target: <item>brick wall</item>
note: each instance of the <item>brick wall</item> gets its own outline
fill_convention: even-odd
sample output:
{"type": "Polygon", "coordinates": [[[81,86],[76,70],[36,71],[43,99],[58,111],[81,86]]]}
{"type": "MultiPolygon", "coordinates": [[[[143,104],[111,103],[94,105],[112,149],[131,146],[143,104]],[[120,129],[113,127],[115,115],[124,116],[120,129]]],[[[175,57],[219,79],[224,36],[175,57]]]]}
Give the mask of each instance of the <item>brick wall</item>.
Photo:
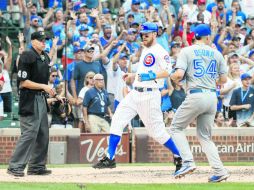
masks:
{"type": "MultiPolygon", "coordinates": [[[[213,139],[220,153],[220,156],[223,161],[245,161],[254,162],[254,137],[253,128],[246,128],[242,129],[234,128],[229,128],[227,129],[215,129],[213,132],[213,139]]],[[[132,162],[172,162],[172,153],[163,146],[156,142],[151,138],[147,136],[146,129],[142,128],[134,129],[132,136],[132,162]]],[[[73,151],[73,145],[79,144],[79,138],[80,134],[78,128],[74,135],[70,130],[64,129],[66,130],[55,130],[53,133],[50,129],[50,142],[67,142],[68,146],[67,151],[68,156],[67,161],[69,163],[79,163],[79,148],[74,149],[77,152],[71,152],[70,149],[73,151]],[[68,138],[75,137],[76,144],[68,138]],[[77,159],[72,159],[75,154],[77,159]]],[[[20,131],[17,128],[16,131],[11,131],[12,129],[6,129],[10,131],[8,133],[0,129],[0,163],[8,163],[10,157],[11,157],[13,149],[15,148],[17,140],[18,140],[20,131]]],[[[192,150],[196,161],[206,162],[207,160],[204,154],[201,150],[201,146],[199,144],[195,135],[196,133],[196,129],[187,129],[186,132],[187,137],[192,150]]]]}
{"type": "MultiPolygon", "coordinates": [[[[11,156],[13,152],[17,142],[19,138],[18,136],[12,137],[14,136],[7,136],[1,137],[0,135],[0,163],[8,163],[11,156]]],[[[66,141],[66,136],[51,136],[50,138],[50,142],[55,142],[66,141]]]]}
{"type": "MultiPolygon", "coordinates": [[[[254,145],[250,145],[254,142],[254,136],[244,136],[240,137],[230,136],[216,136],[212,138],[214,142],[220,152],[220,156],[223,161],[231,162],[244,161],[253,161],[254,159],[254,154],[253,149],[254,145]],[[224,152],[227,151],[229,152],[224,152]]],[[[151,138],[149,136],[148,141],[148,158],[149,162],[170,162],[172,159],[172,155],[170,151],[163,146],[156,142],[151,138]]],[[[202,151],[201,153],[201,149],[200,145],[195,136],[188,136],[187,138],[189,142],[191,148],[192,148],[195,161],[202,162],[207,162],[206,156],[202,151]]]]}
{"type": "MultiPolygon", "coordinates": [[[[253,129],[249,128],[244,129],[232,128],[230,129],[225,129],[217,130],[213,137],[213,140],[219,151],[220,156],[223,161],[232,162],[242,161],[246,161],[253,162],[254,160],[254,136],[253,129]]],[[[133,151],[133,162],[140,162],[135,158],[143,157],[142,160],[146,160],[149,162],[172,162],[172,155],[170,151],[162,145],[155,141],[150,137],[148,137],[146,142],[147,146],[147,154],[142,153],[140,156],[139,151],[133,151]]],[[[194,129],[187,129],[187,138],[194,156],[195,161],[202,162],[207,162],[206,155],[202,152],[201,147],[195,135],[194,129]]],[[[144,130],[142,134],[146,133],[144,129],[138,129],[139,133],[134,134],[136,142],[139,137],[140,131],[144,130]]],[[[138,146],[135,143],[134,146],[138,146]]],[[[135,150],[135,147],[132,149],[135,150]]]]}
{"type": "MultiPolygon", "coordinates": [[[[13,129],[7,128],[3,128],[1,129],[0,130],[0,164],[4,164],[8,163],[11,156],[15,148],[20,135],[20,129],[13,129]]],[[[78,136],[78,138],[80,134],[79,129],[69,129],[65,130],[57,129],[50,129],[50,142],[67,142],[68,138],[68,136],[78,136]]]]}
{"type": "Polygon", "coordinates": [[[8,163],[10,156],[11,158],[12,152],[13,150],[16,145],[16,143],[18,139],[18,137],[1,137],[0,135],[0,163],[8,163]]]}

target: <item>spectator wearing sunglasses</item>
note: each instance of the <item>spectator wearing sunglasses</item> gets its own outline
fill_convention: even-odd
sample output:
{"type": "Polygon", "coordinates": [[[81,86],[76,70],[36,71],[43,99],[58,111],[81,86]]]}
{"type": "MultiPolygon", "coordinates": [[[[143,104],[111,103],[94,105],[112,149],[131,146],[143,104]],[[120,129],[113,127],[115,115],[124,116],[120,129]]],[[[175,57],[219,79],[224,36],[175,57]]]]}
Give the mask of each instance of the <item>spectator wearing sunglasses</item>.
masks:
{"type": "Polygon", "coordinates": [[[84,48],[84,56],[82,61],[76,63],[74,68],[73,77],[71,80],[71,86],[72,94],[74,98],[75,102],[77,102],[78,95],[80,91],[83,87],[85,77],[87,73],[91,71],[95,73],[95,74],[104,72],[102,65],[106,65],[110,62],[109,61],[104,53],[103,52],[101,56],[98,60],[94,60],[94,56],[95,50],[94,46],[90,44],[87,44],[84,48]]]}
{"type": "Polygon", "coordinates": [[[78,114],[79,122],[78,126],[82,133],[83,132],[89,132],[89,130],[85,128],[85,124],[83,118],[84,120],[83,114],[82,107],[83,109],[82,103],[83,105],[83,101],[87,91],[91,88],[94,87],[94,79],[93,79],[95,75],[95,73],[93,72],[88,72],[85,77],[84,83],[84,87],[81,90],[78,96],[78,100],[77,104],[78,108],[78,114]]]}

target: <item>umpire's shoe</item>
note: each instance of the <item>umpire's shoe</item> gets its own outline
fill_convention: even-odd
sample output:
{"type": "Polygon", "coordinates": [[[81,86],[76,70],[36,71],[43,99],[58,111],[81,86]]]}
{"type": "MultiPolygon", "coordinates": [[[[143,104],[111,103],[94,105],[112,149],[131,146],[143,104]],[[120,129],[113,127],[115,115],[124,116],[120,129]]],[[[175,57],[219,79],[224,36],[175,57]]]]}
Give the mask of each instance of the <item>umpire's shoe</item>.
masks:
{"type": "Polygon", "coordinates": [[[29,170],[27,171],[27,175],[49,175],[53,172],[51,170],[45,169],[42,169],[38,170],[29,170]]]}
{"type": "Polygon", "coordinates": [[[7,173],[16,177],[23,177],[24,175],[24,174],[23,170],[19,169],[15,169],[9,168],[7,169],[7,173]]]}
{"type": "Polygon", "coordinates": [[[190,165],[185,165],[181,167],[178,171],[174,173],[174,176],[176,179],[179,178],[183,177],[187,174],[189,174],[195,171],[196,170],[196,166],[190,165]]]}
{"type": "Polygon", "coordinates": [[[226,179],[231,175],[229,174],[224,174],[226,175],[218,176],[214,175],[209,178],[208,181],[209,182],[214,182],[212,183],[220,182],[224,180],[228,180],[226,179]]]}
{"type": "Polygon", "coordinates": [[[177,173],[178,169],[179,171],[182,166],[182,158],[180,157],[174,157],[174,165],[176,166],[175,173],[176,171],[177,173]]]}
{"type": "Polygon", "coordinates": [[[115,168],[116,166],[116,164],[115,159],[111,160],[107,157],[106,156],[97,163],[92,166],[92,167],[96,169],[96,168],[100,169],[107,168],[115,168]]]}

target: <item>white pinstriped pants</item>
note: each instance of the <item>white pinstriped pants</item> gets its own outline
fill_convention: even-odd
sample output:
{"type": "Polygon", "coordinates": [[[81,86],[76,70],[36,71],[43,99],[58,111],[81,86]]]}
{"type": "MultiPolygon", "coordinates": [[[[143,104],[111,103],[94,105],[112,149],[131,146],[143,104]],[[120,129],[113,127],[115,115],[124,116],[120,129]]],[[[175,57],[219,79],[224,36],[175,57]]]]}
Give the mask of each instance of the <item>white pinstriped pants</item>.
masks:
{"type": "Polygon", "coordinates": [[[163,121],[163,117],[161,109],[161,95],[159,90],[157,90],[146,92],[139,92],[135,90],[132,90],[120,103],[117,108],[113,116],[110,131],[110,133],[120,136],[122,135],[123,130],[130,121],[134,117],[138,114],[143,122],[148,132],[148,135],[155,139],[155,140],[161,144],[166,143],[170,137],[168,133],[165,128],[165,125],[163,121]]]}

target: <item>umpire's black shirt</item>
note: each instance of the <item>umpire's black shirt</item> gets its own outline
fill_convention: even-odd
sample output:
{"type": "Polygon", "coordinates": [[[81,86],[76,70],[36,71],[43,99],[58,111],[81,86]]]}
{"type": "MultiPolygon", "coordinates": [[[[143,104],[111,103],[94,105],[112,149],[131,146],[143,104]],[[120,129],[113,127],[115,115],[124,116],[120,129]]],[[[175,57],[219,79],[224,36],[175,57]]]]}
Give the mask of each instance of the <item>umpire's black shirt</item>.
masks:
{"type": "MultiPolygon", "coordinates": [[[[18,84],[21,81],[29,80],[33,82],[44,84],[48,84],[49,76],[49,68],[50,60],[47,54],[44,51],[40,56],[33,47],[31,50],[23,52],[20,57],[18,67],[18,84]]],[[[20,93],[19,114],[24,116],[33,114],[34,97],[37,92],[34,90],[27,89],[21,88],[20,93]]]]}

